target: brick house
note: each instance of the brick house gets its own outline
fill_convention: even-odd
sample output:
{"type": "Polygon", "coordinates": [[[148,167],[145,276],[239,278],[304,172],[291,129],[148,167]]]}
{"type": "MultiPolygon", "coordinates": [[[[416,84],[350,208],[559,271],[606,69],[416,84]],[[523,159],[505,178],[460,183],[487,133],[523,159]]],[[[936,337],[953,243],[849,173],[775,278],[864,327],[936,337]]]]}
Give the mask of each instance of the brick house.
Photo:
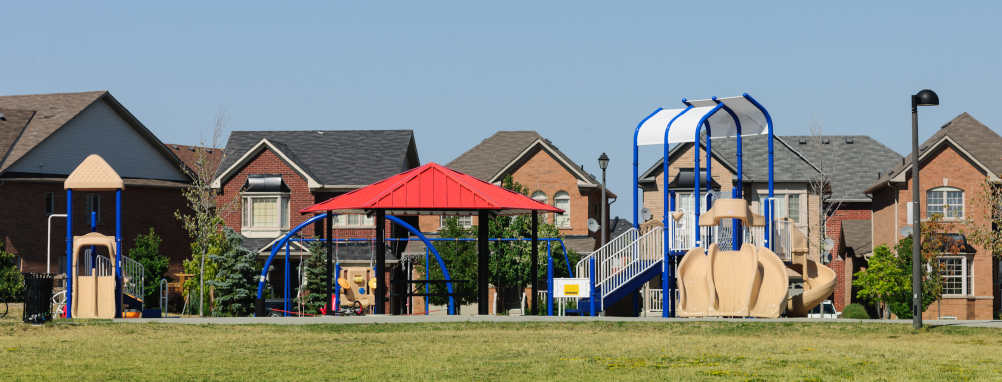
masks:
{"type": "MultiPolygon", "coordinates": [[[[833,300],[836,310],[841,311],[849,300],[852,268],[846,269],[844,253],[852,250],[854,245],[863,250],[859,242],[868,242],[869,232],[846,231],[845,235],[855,241],[846,245],[841,224],[863,222],[868,226],[870,218],[870,198],[862,192],[872,178],[867,176],[885,170],[900,160],[901,156],[868,136],[829,136],[826,143],[817,144],[811,136],[774,136],[774,193],[777,200],[777,216],[790,218],[796,227],[816,241],[819,235],[810,228],[819,226],[821,209],[818,196],[809,192],[811,176],[819,171],[820,154],[830,158],[832,152],[837,152],[838,163],[832,171],[831,195],[825,198],[824,203],[840,203],[826,222],[826,237],[833,239],[840,250],[828,265],[836,272],[837,280],[833,300]]],[[[768,174],[767,135],[743,137],[743,194],[757,213],[762,213],[762,202],[768,194],[768,174]]],[[[692,142],[677,145],[669,151],[669,189],[676,192],[676,207],[691,211],[694,207],[694,147],[692,142]]],[[[736,183],[736,137],[712,140],[711,190],[720,191],[728,197],[736,183]]],[[[664,214],[662,189],[664,184],[663,163],[660,159],[639,177],[638,181],[643,190],[643,206],[649,209],[655,221],[661,221],[664,214]]],[[[702,190],[706,191],[705,159],[701,158],[702,190]]],[[[819,260],[819,248],[812,248],[810,255],[815,261],[819,260]]],[[[791,281],[796,285],[801,275],[791,272],[791,281]]],[[[705,155],[705,145],[701,143],[700,155],[705,155]]]]}
{"type": "MultiPolygon", "coordinates": [[[[413,133],[409,130],[339,130],[315,131],[235,131],[230,134],[226,148],[226,155],[211,186],[220,192],[217,203],[226,225],[242,235],[243,246],[259,253],[259,260],[267,258],[275,241],[311,217],[297,212],[302,209],[419,166],[419,159],[413,133]]],[[[375,238],[374,218],[361,215],[340,215],[335,217],[334,238],[375,238]]],[[[372,243],[341,243],[336,246],[338,258],[343,266],[370,266],[373,259],[372,243]]],[[[292,256],[290,285],[294,289],[299,287],[298,271],[301,259],[308,259],[307,245],[295,242],[290,251],[292,256]]],[[[284,292],[285,262],[276,260],[268,283],[279,296],[284,292]]],[[[392,272],[400,273],[398,256],[404,247],[391,243],[386,262],[387,276],[392,272]]],[[[300,230],[299,236],[307,239],[324,235],[325,223],[318,223],[300,230]]],[[[385,231],[394,237],[406,237],[406,232],[388,221],[385,231]]],[[[384,277],[388,286],[390,277],[384,277]]]]}
{"type": "MultiPolygon", "coordinates": [[[[46,272],[47,248],[51,246],[52,273],[65,273],[65,218],[52,217],[52,237],[47,240],[49,215],[66,213],[66,194],[62,182],[89,154],[99,154],[123,178],[126,189],[122,192],[123,246],[126,256],[138,235],[148,233],[151,227],[163,240],[159,251],[169,258],[169,275],[180,272],[182,260],[190,256],[189,237],[173,213],[188,210],[180,190],[190,186],[192,180],[182,171],[182,161],[157,139],[147,128],[107,91],[9,96],[0,96],[0,177],[0,197],[6,202],[0,218],[0,239],[6,240],[6,250],[19,256],[21,270],[28,272],[46,272]]],[[[106,235],[115,235],[115,192],[76,192],[73,199],[74,235],[82,235],[90,231],[89,217],[91,212],[97,212],[97,231],[106,235]]]]}
{"type": "MultiPolygon", "coordinates": [[[[530,197],[567,211],[562,215],[546,214],[541,216],[541,220],[557,226],[565,237],[565,243],[579,253],[588,254],[598,247],[600,233],[589,232],[587,225],[589,219],[601,220],[601,183],[563,153],[549,140],[532,131],[499,131],[447,164],[448,168],[500,185],[505,176],[511,175],[515,181],[528,188],[530,197]]],[[[438,231],[443,221],[441,217],[424,216],[420,217],[420,231],[433,233],[438,231]]],[[[476,217],[462,217],[460,222],[468,226],[477,224],[476,217]]],[[[615,200],[617,195],[607,190],[607,198],[615,200]]]]}
{"type": "MultiPolygon", "coordinates": [[[[991,224],[984,220],[984,206],[978,205],[974,199],[982,182],[987,178],[997,182],[1002,171],[1002,137],[967,113],[963,113],[944,125],[920,146],[920,217],[923,221],[932,213],[944,213],[949,232],[957,232],[966,220],[979,225],[991,224]]],[[[999,260],[979,246],[968,246],[959,256],[943,256],[940,260],[945,280],[943,298],[929,307],[922,318],[954,317],[961,319],[992,319],[993,312],[1000,309],[999,260]]],[[[909,155],[880,176],[866,191],[873,196],[872,244],[892,247],[901,238],[899,230],[911,222],[912,191],[911,186],[912,161],[909,155]]]]}

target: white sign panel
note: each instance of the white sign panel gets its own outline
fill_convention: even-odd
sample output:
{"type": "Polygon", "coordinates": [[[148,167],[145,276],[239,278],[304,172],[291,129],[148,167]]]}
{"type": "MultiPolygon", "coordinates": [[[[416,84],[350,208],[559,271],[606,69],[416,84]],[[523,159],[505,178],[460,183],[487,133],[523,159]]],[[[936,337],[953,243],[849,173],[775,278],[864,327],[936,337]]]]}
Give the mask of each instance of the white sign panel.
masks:
{"type": "Polygon", "coordinates": [[[588,278],[554,278],[554,297],[557,298],[573,297],[580,298],[586,298],[590,297],[590,287],[588,278]]]}

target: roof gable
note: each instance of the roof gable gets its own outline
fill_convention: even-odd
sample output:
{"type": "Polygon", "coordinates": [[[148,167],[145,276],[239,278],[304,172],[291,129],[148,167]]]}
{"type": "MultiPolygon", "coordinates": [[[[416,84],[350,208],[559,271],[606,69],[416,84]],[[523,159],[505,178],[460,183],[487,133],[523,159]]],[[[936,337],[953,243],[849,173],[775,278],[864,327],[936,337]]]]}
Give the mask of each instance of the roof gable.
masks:
{"type": "Polygon", "coordinates": [[[552,142],[533,131],[499,131],[448,163],[446,167],[478,178],[490,182],[497,182],[506,174],[538,149],[545,151],[552,156],[582,183],[593,186],[598,184],[596,180],[557,148],[552,142]]]}
{"type": "Polygon", "coordinates": [[[182,162],[175,156],[142,124],[106,91],[98,92],[50,94],[0,97],[0,105],[14,104],[37,111],[7,153],[7,158],[0,167],[1,173],[44,174],[66,176],[90,154],[99,154],[118,171],[120,175],[127,178],[168,180],[186,182],[191,180],[181,170],[182,162]]]}
{"type": "Polygon", "coordinates": [[[412,130],[334,130],[312,131],[235,131],[230,134],[226,148],[227,154],[217,172],[213,187],[218,187],[237,173],[254,154],[265,148],[272,151],[308,180],[311,188],[358,188],[418,166],[419,160],[412,130]]]}
{"type": "Polygon", "coordinates": [[[6,161],[11,148],[17,141],[28,125],[35,114],[35,110],[7,109],[0,108],[0,113],[3,117],[0,121],[0,169],[6,161]]]}
{"type": "MultiPolygon", "coordinates": [[[[920,145],[919,161],[923,161],[932,153],[936,152],[942,145],[947,144],[955,145],[959,152],[986,170],[991,177],[997,178],[1002,172],[1002,156],[999,149],[1002,145],[1002,137],[990,128],[975,119],[965,111],[946,124],[920,145]]],[[[889,182],[905,181],[911,169],[912,160],[911,155],[906,155],[903,160],[893,166],[868,187],[865,192],[871,193],[885,186],[889,182]]]]}

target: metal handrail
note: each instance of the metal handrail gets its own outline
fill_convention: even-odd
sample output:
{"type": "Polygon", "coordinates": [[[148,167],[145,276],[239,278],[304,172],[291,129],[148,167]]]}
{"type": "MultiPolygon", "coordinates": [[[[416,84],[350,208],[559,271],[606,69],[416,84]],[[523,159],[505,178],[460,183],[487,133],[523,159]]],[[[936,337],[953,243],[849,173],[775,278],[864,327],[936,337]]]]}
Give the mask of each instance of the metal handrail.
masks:
{"type": "Polygon", "coordinates": [[[122,266],[123,277],[122,281],[123,285],[123,292],[132,296],[138,300],[143,301],[144,297],[144,266],[140,263],[126,256],[122,256],[123,261],[122,266]]]}
{"type": "Polygon", "coordinates": [[[576,266],[576,271],[575,275],[580,278],[590,278],[589,263],[590,258],[595,258],[596,263],[600,263],[605,259],[619,251],[635,241],[639,236],[639,232],[636,228],[632,227],[620,236],[613,239],[599,249],[580,259],[576,266]]]}
{"type": "Polygon", "coordinates": [[[104,277],[112,275],[112,261],[109,257],[101,255],[91,256],[90,253],[90,249],[87,249],[82,257],[84,262],[83,269],[83,276],[96,276],[100,276],[104,277]]]}
{"type": "Polygon", "coordinates": [[[655,227],[627,246],[603,261],[596,271],[601,278],[597,278],[596,286],[601,286],[602,306],[604,311],[604,299],[623,285],[630,281],[636,276],[651,268],[660,264],[663,259],[663,227],[655,227]],[[651,262],[645,263],[640,260],[646,260],[651,262]]]}
{"type": "Polygon", "coordinates": [[[168,297],[169,289],[168,284],[165,278],[161,280],[159,287],[161,288],[159,294],[160,296],[160,305],[161,313],[165,318],[168,304],[168,297]]]}

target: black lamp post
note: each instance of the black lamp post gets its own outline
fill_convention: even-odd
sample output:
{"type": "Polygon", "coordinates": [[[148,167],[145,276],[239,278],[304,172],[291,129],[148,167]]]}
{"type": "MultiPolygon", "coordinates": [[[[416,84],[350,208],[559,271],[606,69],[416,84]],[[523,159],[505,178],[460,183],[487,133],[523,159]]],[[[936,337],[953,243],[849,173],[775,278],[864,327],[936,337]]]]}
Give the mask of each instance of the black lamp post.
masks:
{"type": "Polygon", "coordinates": [[[600,240],[603,247],[606,243],[608,238],[608,224],[607,209],[608,207],[606,189],[606,168],[608,167],[609,159],[607,155],[604,152],[598,159],[600,167],[602,171],[602,188],[601,233],[601,238],[600,240]]]}
{"type": "Polygon", "coordinates": [[[922,326],[922,283],[921,265],[920,202],[919,161],[918,124],[917,110],[918,106],[934,106],[939,105],[938,95],[931,90],[925,89],[916,94],[911,96],[912,126],[912,141],[913,145],[912,162],[912,176],[913,206],[912,210],[913,246],[912,260],[913,264],[913,278],[912,282],[913,300],[913,327],[919,330],[922,326]]]}

